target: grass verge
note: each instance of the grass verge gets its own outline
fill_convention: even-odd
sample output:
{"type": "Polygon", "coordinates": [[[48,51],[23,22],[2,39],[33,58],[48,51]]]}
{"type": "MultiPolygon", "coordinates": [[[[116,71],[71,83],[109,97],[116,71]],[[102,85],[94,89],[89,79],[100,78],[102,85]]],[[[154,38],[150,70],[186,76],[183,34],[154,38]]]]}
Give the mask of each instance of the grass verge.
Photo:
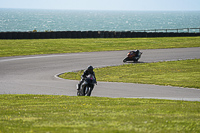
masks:
{"type": "Polygon", "coordinates": [[[57,133],[64,132],[104,132],[108,133],[123,132],[167,132],[181,132],[200,133],[200,102],[175,101],[169,100],[140,99],[124,98],[120,98],[76,97],[63,96],[41,95],[0,95],[0,132],[4,133],[5,132],[45,132],[57,133]]]}
{"type": "MultiPolygon", "coordinates": [[[[199,111],[200,107],[200,102],[173,101],[165,100],[141,99],[108,98],[86,97],[51,96],[44,95],[0,95],[0,132],[59,132],[125,132],[196,132],[200,132],[200,115],[199,111]]],[[[112,39],[65,39],[23,40],[0,40],[0,57],[9,56],[44,54],[82,52],[100,51],[119,50],[142,49],[172,48],[187,47],[200,47],[200,37],[174,37],[172,38],[134,38],[112,39]]],[[[154,75],[153,82],[161,74],[161,78],[168,79],[165,75],[164,68],[156,68],[157,64],[154,66],[145,66],[146,64],[130,64],[113,68],[115,69],[120,68],[116,72],[128,70],[127,75],[114,76],[112,73],[113,79],[125,79],[129,82],[127,77],[136,72],[130,71],[136,68],[144,68],[136,75],[141,75],[140,80],[148,79],[151,75],[148,77],[142,76],[142,71],[146,70],[148,72],[147,68],[152,68],[155,73],[157,69],[161,72],[154,75]],[[136,66],[138,65],[145,65],[143,66],[136,66]]],[[[181,68],[175,69],[169,68],[167,72],[174,74],[181,79],[192,76],[199,80],[199,69],[195,69],[197,64],[199,67],[199,60],[197,60],[190,71],[186,68],[180,69],[181,68]],[[183,75],[182,75],[178,72],[181,71],[183,75]]],[[[101,76],[112,69],[112,67],[95,69],[98,80],[107,81],[110,79],[109,74],[107,74],[107,79],[100,79],[101,76]]],[[[77,77],[79,81],[81,72],[79,73],[71,73],[71,77],[77,77]]],[[[183,81],[186,81],[190,84],[195,84],[196,81],[191,82],[189,77],[183,81]]],[[[168,73],[168,77],[177,83],[177,78],[172,78],[169,73],[168,73]]],[[[131,75],[130,81],[136,80],[135,75],[131,75]]],[[[161,81],[166,85],[168,85],[169,81],[161,81]]],[[[178,86],[184,82],[182,81],[178,84],[178,86]]],[[[199,88],[199,82],[198,84],[197,88],[199,88]]]]}
{"type": "Polygon", "coordinates": [[[150,49],[169,48],[173,48],[194,47],[200,47],[200,37],[167,37],[165,38],[110,38],[104,39],[106,38],[84,39],[32,39],[10,40],[0,40],[0,57],[10,56],[31,55],[44,54],[65,53],[87,52],[102,51],[124,50],[139,49],[150,49]]]}
{"type": "MultiPolygon", "coordinates": [[[[195,88],[200,88],[200,59],[195,59],[193,60],[169,61],[168,62],[146,63],[127,64],[119,66],[114,66],[94,69],[94,70],[96,74],[97,81],[117,82],[134,83],[150,84],[165,85],[184,87],[195,88]]],[[[74,72],[69,72],[59,76],[62,77],[60,78],[79,80],[83,72],[83,69],[82,71],[74,72]]]]}

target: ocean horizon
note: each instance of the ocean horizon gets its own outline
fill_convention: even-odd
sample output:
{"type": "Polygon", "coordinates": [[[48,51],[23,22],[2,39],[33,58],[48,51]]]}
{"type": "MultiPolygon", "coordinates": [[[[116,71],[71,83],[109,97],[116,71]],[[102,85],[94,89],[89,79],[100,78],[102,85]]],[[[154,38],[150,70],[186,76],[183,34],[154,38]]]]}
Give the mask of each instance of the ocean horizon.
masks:
{"type": "Polygon", "coordinates": [[[141,30],[164,29],[170,29],[193,28],[200,28],[200,11],[115,11],[85,10],[61,10],[39,9],[16,9],[0,8],[0,32],[10,32],[14,31],[19,32],[31,31],[35,30],[43,32],[44,31],[128,31],[141,30]]]}

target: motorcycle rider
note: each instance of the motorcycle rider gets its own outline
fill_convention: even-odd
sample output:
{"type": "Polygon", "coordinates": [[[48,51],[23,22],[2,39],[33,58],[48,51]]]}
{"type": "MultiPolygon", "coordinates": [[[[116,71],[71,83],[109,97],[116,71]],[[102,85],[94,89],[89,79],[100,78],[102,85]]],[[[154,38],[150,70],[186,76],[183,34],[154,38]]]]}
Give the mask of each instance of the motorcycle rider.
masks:
{"type": "Polygon", "coordinates": [[[130,51],[129,53],[131,53],[127,56],[130,58],[134,58],[133,59],[138,57],[140,51],[138,50],[134,51],[130,51]]]}
{"type": "Polygon", "coordinates": [[[141,50],[135,50],[131,51],[128,53],[126,58],[124,59],[123,60],[124,63],[128,61],[131,61],[138,62],[138,61],[140,58],[142,54],[143,53],[139,51],[141,50]]]}
{"type": "MultiPolygon", "coordinates": [[[[86,77],[90,74],[92,74],[96,80],[95,74],[93,70],[93,67],[91,65],[86,68],[88,69],[86,69],[81,77],[81,81],[79,83],[77,87],[77,90],[81,89],[80,88],[80,87],[84,81],[86,77]]],[[[96,84],[97,84],[97,83],[96,82],[96,84]]]]}
{"type": "Polygon", "coordinates": [[[140,51],[138,50],[136,50],[135,55],[137,58],[139,55],[140,51]]]}

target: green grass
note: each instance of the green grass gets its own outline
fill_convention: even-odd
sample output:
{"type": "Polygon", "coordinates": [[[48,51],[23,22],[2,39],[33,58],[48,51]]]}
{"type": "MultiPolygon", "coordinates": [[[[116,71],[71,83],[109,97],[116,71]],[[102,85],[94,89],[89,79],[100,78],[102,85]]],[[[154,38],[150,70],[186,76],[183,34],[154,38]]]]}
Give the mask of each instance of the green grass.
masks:
{"type": "MultiPolygon", "coordinates": [[[[80,132],[108,132],[112,133],[119,132],[160,132],[181,132],[200,133],[200,102],[175,101],[169,100],[141,99],[120,98],[86,97],[52,96],[46,95],[0,95],[0,133],[11,132],[49,132],[53,133],[80,132]]],[[[40,40],[36,39],[30,40],[0,40],[0,57],[10,56],[29,55],[44,54],[67,53],[101,51],[118,50],[143,49],[176,48],[187,47],[200,47],[200,37],[174,37],[170,38],[132,38],[110,39],[48,39],[40,40]]],[[[199,60],[186,60],[188,61],[167,62],[136,64],[131,64],[115,67],[108,67],[95,69],[98,81],[132,82],[147,83],[153,83],[159,79],[159,84],[199,88],[199,83],[200,79],[199,72],[199,60]],[[124,75],[120,74],[124,71],[124,75]]],[[[66,75],[73,79],[80,80],[80,76],[83,71],[76,73],[67,73],[66,75]]]]}
{"type": "Polygon", "coordinates": [[[150,49],[169,48],[173,48],[194,47],[200,47],[200,37],[168,37],[166,38],[110,38],[104,39],[106,38],[84,39],[32,39],[10,40],[0,40],[0,57],[11,56],[29,55],[44,54],[65,53],[87,52],[100,51],[126,50],[135,49],[150,49]]]}
{"type": "Polygon", "coordinates": [[[175,101],[169,100],[140,99],[124,98],[120,98],[76,97],[63,96],[41,95],[0,95],[0,133],[15,132],[15,133],[28,132],[49,132],[53,133],[80,132],[103,132],[107,133],[128,132],[144,132],[142,133],[150,132],[157,133],[181,132],[200,133],[200,102],[175,101]]]}
{"type": "MultiPolygon", "coordinates": [[[[119,66],[114,66],[94,69],[96,75],[97,81],[118,82],[135,83],[150,84],[165,85],[176,86],[185,87],[196,88],[200,88],[200,59],[195,59],[193,60],[169,61],[167,62],[147,63],[127,64],[119,66]]],[[[83,71],[84,70],[76,72],[70,72],[59,76],[62,78],[80,80],[80,76],[82,75],[83,71]]]]}

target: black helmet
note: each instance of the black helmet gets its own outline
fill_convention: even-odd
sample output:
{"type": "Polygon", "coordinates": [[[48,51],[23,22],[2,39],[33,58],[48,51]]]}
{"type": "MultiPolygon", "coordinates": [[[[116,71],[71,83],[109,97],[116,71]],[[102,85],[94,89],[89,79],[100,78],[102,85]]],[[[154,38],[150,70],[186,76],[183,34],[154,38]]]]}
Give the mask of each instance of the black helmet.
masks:
{"type": "Polygon", "coordinates": [[[90,64],[90,67],[89,65],[87,69],[89,70],[93,70],[93,68],[90,64]]]}
{"type": "Polygon", "coordinates": [[[88,66],[87,70],[92,73],[93,72],[93,68],[90,64],[90,66],[88,66]]]}

